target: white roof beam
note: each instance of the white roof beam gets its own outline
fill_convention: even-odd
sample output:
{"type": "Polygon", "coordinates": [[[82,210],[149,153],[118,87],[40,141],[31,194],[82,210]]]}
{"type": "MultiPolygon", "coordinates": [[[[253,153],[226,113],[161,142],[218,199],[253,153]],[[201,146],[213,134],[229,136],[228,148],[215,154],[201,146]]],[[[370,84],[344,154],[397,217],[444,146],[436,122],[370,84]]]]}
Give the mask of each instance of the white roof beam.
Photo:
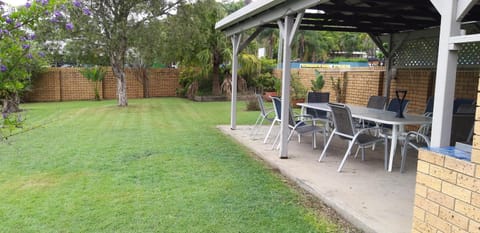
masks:
{"type": "Polygon", "coordinates": [[[287,0],[264,0],[262,1],[258,1],[252,2],[246,6],[234,12],[216,23],[215,28],[219,30],[221,30],[230,26],[242,20],[244,20],[258,13],[258,12],[262,12],[271,8],[277,5],[286,1],[287,0]]]}
{"type": "Polygon", "coordinates": [[[289,43],[292,44],[293,41],[296,33],[298,29],[300,26],[300,24],[303,18],[305,11],[304,9],[304,11],[298,14],[296,18],[295,22],[292,29],[292,32],[289,39],[289,43]]]}
{"type": "Polygon", "coordinates": [[[457,14],[456,18],[457,22],[460,22],[470,10],[478,1],[479,0],[458,0],[457,10],[457,14]]]}
{"type": "MultiPolygon", "coordinates": [[[[302,11],[306,9],[329,1],[330,0],[298,0],[294,1],[290,0],[285,3],[284,6],[279,7],[266,11],[259,15],[254,16],[249,19],[232,26],[225,30],[225,34],[228,36],[238,33],[242,32],[251,28],[257,27],[269,23],[274,22],[279,19],[283,18],[288,15],[292,15],[302,11]]],[[[220,21],[215,28],[220,29],[218,25],[220,21]]]]}
{"type": "Polygon", "coordinates": [[[473,35],[468,35],[454,36],[450,37],[449,42],[451,44],[471,43],[474,42],[480,42],[480,34],[471,34],[473,35]]]}
{"type": "Polygon", "coordinates": [[[265,28],[257,28],[255,32],[251,35],[243,42],[242,43],[238,49],[238,52],[240,52],[247,47],[249,43],[255,39],[264,29],[265,28]]]}

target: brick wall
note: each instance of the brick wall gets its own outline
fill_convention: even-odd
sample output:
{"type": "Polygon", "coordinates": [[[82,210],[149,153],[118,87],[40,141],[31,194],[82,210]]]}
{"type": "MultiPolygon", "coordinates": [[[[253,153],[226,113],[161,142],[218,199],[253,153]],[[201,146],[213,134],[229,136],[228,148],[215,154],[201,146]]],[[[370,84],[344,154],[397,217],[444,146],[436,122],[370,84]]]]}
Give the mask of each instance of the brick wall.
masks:
{"type": "Polygon", "coordinates": [[[423,114],[425,109],[428,98],[433,95],[434,84],[433,81],[435,78],[435,72],[432,70],[425,70],[415,69],[411,70],[407,69],[399,69],[394,79],[392,79],[390,91],[390,98],[396,98],[395,90],[400,89],[404,89],[408,91],[406,97],[409,101],[407,109],[408,109],[408,112],[413,113],[423,114]]]}
{"type": "MultiPolygon", "coordinates": [[[[26,94],[24,99],[31,102],[42,101],[59,101],[82,100],[87,100],[94,99],[93,83],[82,76],[77,68],[50,68],[49,70],[33,80],[32,90],[26,94]]],[[[178,81],[179,73],[177,69],[152,69],[148,70],[148,96],[145,95],[143,83],[139,77],[139,74],[129,69],[126,70],[127,86],[127,98],[159,97],[176,96],[176,90],[179,86],[178,81]]],[[[117,82],[111,69],[107,69],[106,77],[99,87],[100,96],[104,99],[113,99],[117,98],[117,82]]]]}
{"type": "MultiPolygon", "coordinates": [[[[475,124],[473,145],[471,161],[460,160],[452,157],[426,150],[420,150],[417,171],[412,232],[434,232],[455,233],[453,232],[473,233],[480,232],[480,113],[480,106],[477,105],[477,111],[475,124]]],[[[480,87],[478,84],[478,72],[464,71],[457,76],[457,97],[471,98],[471,87],[472,85],[476,88],[475,94],[479,95],[480,87]]]]}
{"type": "MultiPolygon", "coordinates": [[[[318,70],[324,76],[325,85],[321,92],[330,92],[330,101],[335,102],[337,97],[332,85],[331,76],[335,80],[343,77],[346,72],[348,79],[346,97],[346,103],[361,105],[366,105],[370,96],[373,95],[382,95],[383,91],[383,82],[384,70],[353,70],[317,69],[305,69],[292,69],[291,73],[298,76],[300,80],[309,91],[311,87],[311,80],[315,80],[315,70],[318,70]]],[[[274,73],[275,77],[281,78],[281,70],[275,70],[274,73]]]]}
{"type": "MultiPolygon", "coordinates": [[[[480,159],[471,162],[461,160],[448,156],[425,150],[420,150],[417,171],[414,211],[414,215],[412,232],[468,232],[472,233],[476,232],[480,232],[480,159]]],[[[479,152],[480,148],[477,144],[474,154],[479,152]]]]}
{"type": "MultiPolygon", "coordinates": [[[[435,78],[436,74],[435,70],[421,69],[401,69],[397,71],[396,78],[392,80],[391,87],[390,98],[395,98],[395,89],[404,89],[409,90],[405,99],[409,99],[408,112],[422,114],[426,106],[426,102],[430,96],[434,96],[435,78]]],[[[479,70],[458,70],[456,79],[455,98],[469,98],[476,99],[479,73],[479,70]]]]}

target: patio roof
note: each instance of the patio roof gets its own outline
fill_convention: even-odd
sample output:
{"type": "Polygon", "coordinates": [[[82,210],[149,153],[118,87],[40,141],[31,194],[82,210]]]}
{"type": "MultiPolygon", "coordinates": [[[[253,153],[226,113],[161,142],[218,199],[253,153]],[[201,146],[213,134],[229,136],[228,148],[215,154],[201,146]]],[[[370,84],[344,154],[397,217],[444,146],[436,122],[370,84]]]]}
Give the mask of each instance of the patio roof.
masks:
{"type": "MultiPolygon", "coordinates": [[[[231,129],[236,129],[236,111],[238,56],[242,49],[265,27],[272,27],[275,23],[279,29],[281,37],[279,48],[279,58],[283,57],[282,88],[282,119],[287,118],[290,104],[290,71],[291,49],[294,36],[298,29],[362,32],[369,33],[373,40],[386,56],[386,63],[385,96],[389,97],[390,84],[392,77],[392,71],[393,55],[402,45],[407,36],[396,35],[438,27],[439,31],[438,49],[436,66],[435,99],[433,117],[433,124],[437,126],[432,129],[431,146],[440,147],[449,145],[454,94],[458,56],[461,44],[480,42],[480,33],[462,29],[462,23],[469,22],[479,27],[480,17],[480,0],[474,0],[302,0],[261,0],[250,4],[217,22],[216,29],[223,31],[227,36],[231,36],[233,47],[232,72],[232,88],[231,129]],[[257,29],[247,40],[242,41],[242,34],[251,28],[257,29]],[[387,36],[389,46],[385,47],[380,36],[387,36]],[[401,40],[395,44],[395,37],[401,40]]],[[[288,158],[287,138],[288,134],[288,123],[281,121],[282,132],[280,138],[280,158],[288,158]]]]}
{"type": "MultiPolygon", "coordinates": [[[[339,0],[295,1],[303,4],[293,4],[294,1],[282,0],[270,0],[268,1],[257,1],[224,18],[216,24],[216,28],[224,31],[228,34],[233,34],[247,29],[253,27],[261,26],[268,27],[278,27],[276,20],[282,16],[293,13],[307,5],[307,9],[300,24],[300,29],[306,30],[344,31],[355,32],[366,32],[376,35],[399,32],[420,30],[438,26],[440,26],[441,16],[433,5],[430,0],[403,0],[399,1],[391,0],[339,0]]],[[[478,1],[463,18],[461,22],[480,21],[480,4],[478,1]]]]}

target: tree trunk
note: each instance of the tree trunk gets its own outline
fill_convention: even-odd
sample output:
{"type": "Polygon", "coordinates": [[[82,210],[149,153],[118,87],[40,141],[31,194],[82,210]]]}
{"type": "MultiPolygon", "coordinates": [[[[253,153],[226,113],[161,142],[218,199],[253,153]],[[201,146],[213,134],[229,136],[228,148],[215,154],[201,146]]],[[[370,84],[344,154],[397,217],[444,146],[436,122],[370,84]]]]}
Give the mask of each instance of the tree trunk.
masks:
{"type": "Polygon", "coordinates": [[[149,83],[148,72],[147,68],[143,67],[141,67],[142,82],[143,84],[144,98],[148,98],[150,97],[149,90],[149,83]]]}
{"type": "Polygon", "coordinates": [[[126,86],[126,76],[123,68],[123,64],[118,61],[117,59],[111,58],[112,62],[112,68],[115,78],[116,76],[117,82],[118,107],[127,107],[128,105],[127,93],[126,86]]]}
{"type": "Polygon", "coordinates": [[[21,111],[20,106],[20,98],[18,94],[19,93],[13,93],[11,94],[6,96],[3,100],[3,102],[2,113],[6,113],[7,114],[21,111]]]}
{"type": "Polygon", "coordinates": [[[219,78],[220,80],[220,65],[222,61],[221,60],[221,55],[218,53],[220,52],[215,51],[213,57],[212,77],[212,94],[215,95],[221,95],[220,83],[219,78]]]}

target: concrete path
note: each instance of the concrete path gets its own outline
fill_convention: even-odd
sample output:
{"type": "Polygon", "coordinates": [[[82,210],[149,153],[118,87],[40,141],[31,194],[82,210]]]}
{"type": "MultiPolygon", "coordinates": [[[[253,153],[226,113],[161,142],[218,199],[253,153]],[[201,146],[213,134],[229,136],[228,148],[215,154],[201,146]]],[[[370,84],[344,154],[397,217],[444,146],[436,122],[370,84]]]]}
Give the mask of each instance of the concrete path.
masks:
{"type": "Polygon", "coordinates": [[[236,130],[232,130],[227,126],[217,126],[220,130],[248,148],[258,156],[289,178],[333,208],[347,220],[366,232],[391,233],[400,233],[411,232],[413,209],[416,168],[416,150],[411,150],[408,157],[405,173],[399,173],[400,159],[400,150],[398,150],[395,159],[393,172],[390,173],[384,170],[383,152],[384,144],[379,144],[373,152],[370,148],[365,151],[366,159],[349,157],[341,173],[336,171],[345,152],[347,147],[346,141],[336,138],[328,150],[326,158],[320,164],[317,160],[323,148],[323,137],[318,135],[317,140],[318,149],[313,150],[311,144],[311,137],[302,137],[302,142],[298,143],[296,139],[289,142],[289,159],[279,159],[279,150],[271,150],[271,143],[263,145],[263,138],[268,127],[263,127],[254,138],[250,137],[250,126],[239,126],[236,130]]]}

